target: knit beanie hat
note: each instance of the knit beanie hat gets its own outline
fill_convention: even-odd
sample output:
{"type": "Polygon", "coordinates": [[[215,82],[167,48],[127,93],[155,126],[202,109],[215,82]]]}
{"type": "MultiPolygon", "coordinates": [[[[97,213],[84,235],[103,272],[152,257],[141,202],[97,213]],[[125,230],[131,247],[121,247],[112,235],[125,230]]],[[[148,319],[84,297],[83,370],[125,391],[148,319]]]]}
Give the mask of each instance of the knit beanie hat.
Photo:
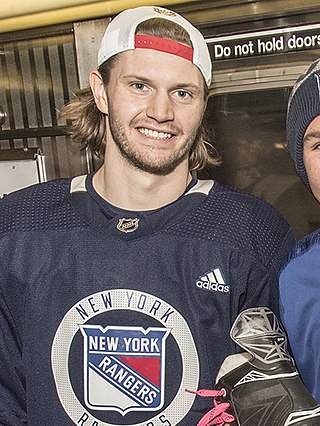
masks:
{"type": "Polygon", "coordinates": [[[303,160],[303,141],[306,130],[309,125],[320,113],[320,58],[309,66],[303,74],[299,77],[294,86],[290,95],[288,105],[286,129],[287,137],[287,146],[290,154],[294,162],[297,173],[306,187],[310,190],[307,174],[303,160]]]}

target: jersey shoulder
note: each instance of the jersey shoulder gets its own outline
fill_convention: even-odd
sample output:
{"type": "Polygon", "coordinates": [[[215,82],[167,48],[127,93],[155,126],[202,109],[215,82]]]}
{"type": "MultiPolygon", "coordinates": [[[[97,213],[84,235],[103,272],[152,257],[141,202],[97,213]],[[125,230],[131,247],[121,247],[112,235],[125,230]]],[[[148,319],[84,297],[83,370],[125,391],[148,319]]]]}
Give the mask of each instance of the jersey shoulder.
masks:
{"type": "Polygon", "coordinates": [[[23,231],[27,231],[37,229],[59,229],[62,227],[70,227],[77,226],[81,220],[71,206],[68,200],[70,190],[71,178],[53,180],[43,183],[37,184],[11,193],[7,195],[0,200],[0,232],[23,231]]]}
{"type": "Polygon", "coordinates": [[[220,245],[238,248],[258,258],[266,266],[280,251],[288,251],[296,241],[288,223],[279,212],[264,200],[231,187],[216,182],[203,203],[177,227],[175,231],[182,235],[211,240],[220,245]]]}
{"type": "Polygon", "coordinates": [[[255,227],[257,232],[267,232],[276,226],[275,230],[277,230],[287,232],[290,226],[280,213],[270,204],[264,200],[254,195],[242,191],[235,188],[220,184],[216,184],[214,190],[210,192],[207,202],[211,212],[215,215],[219,210],[221,221],[225,224],[235,221],[238,225],[246,227],[249,224],[255,227]]]}

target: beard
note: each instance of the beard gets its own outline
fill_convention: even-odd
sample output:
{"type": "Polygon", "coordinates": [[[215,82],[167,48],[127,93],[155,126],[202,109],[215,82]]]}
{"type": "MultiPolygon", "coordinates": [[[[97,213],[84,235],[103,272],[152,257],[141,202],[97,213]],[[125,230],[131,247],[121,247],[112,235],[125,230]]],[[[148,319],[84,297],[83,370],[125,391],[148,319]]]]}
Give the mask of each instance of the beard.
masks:
{"type": "MultiPolygon", "coordinates": [[[[165,175],[169,174],[188,157],[190,152],[195,144],[198,129],[195,130],[186,140],[183,146],[181,146],[178,152],[174,152],[165,158],[154,158],[153,148],[150,146],[150,156],[147,152],[142,153],[138,151],[133,144],[131,144],[126,135],[123,125],[115,112],[109,107],[108,118],[110,131],[113,139],[123,158],[132,166],[137,169],[150,174],[159,175],[165,175]]],[[[134,128],[134,119],[131,124],[134,128]]]]}

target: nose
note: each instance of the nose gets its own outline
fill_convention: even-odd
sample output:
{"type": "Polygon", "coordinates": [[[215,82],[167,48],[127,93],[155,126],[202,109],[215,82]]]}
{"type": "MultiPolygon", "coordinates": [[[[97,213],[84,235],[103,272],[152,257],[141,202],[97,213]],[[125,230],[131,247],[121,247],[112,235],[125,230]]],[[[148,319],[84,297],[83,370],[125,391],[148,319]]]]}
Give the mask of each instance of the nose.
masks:
{"type": "Polygon", "coordinates": [[[146,113],[148,117],[153,119],[160,123],[174,120],[174,113],[173,102],[170,98],[170,94],[165,91],[157,91],[149,100],[146,110],[146,113]]]}

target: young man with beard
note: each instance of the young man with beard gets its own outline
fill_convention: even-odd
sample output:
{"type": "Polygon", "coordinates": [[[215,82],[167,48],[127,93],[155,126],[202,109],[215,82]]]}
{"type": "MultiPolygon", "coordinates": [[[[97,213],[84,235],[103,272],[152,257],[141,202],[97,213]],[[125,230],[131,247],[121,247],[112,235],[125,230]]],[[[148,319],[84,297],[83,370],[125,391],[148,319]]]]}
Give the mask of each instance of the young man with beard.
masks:
{"type": "Polygon", "coordinates": [[[74,121],[73,138],[105,157],[102,167],[91,175],[53,181],[10,194],[1,201],[0,218],[1,233],[0,334],[0,423],[10,425],[142,425],[147,426],[194,425],[212,405],[212,400],[198,398],[184,389],[212,388],[219,367],[226,356],[236,351],[236,345],[229,337],[230,327],[240,311],[252,306],[267,306],[276,311],[278,304],[277,275],[283,256],[293,244],[293,237],[288,225],[274,209],[260,200],[212,181],[198,181],[194,173],[206,165],[217,164],[217,159],[209,155],[202,122],[204,117],[211,79],[211,61],[205,41],[197,29],[176,13],[159,7],[142,7],[121,12],[109,25],[99,50],[98,68],[90,74],[91,93],[65,108],[63,114],[74,121]]]}

